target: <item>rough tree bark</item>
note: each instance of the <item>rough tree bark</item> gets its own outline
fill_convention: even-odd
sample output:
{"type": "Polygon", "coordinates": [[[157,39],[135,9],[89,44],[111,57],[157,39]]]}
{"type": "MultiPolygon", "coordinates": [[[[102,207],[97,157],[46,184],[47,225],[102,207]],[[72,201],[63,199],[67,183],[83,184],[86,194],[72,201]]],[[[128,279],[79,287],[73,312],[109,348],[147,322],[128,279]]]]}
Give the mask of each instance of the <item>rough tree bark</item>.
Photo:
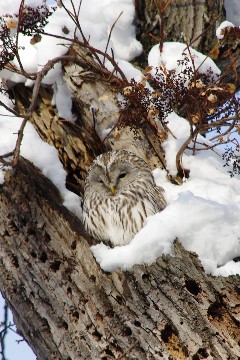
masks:
{"type": "MultiPolygon", "coordinates": [[[[237,276],[225,278],[206,275],[196,255],[185,250],[179,241],[175,241],[175,257],[163,256],[151,265],[134,266],[130,271],[117,270],[110,274],[103,272],[95,260],[89,246],[95,241],[87,236],[79,219],[62,206],[62,199],[55,187],[28,161],[21,158],[15,171],[6,170],[5,183],[0,187],[0,288],[13,312],[16,325],[40,360],[117,359],[236,359],[240,358],[240,282],[237,276]]],[[[93,73],[83,74],[84,62],[79,64],[86,55],[79,58],[78,64],[64,64],[65,78],[73,94],[77,117],[77,126],[58,118],[57,110],[51,104],[51,92],[49,88],[41,88],[37,108],[31,120],[42,138],[57,148],[61,159],[68,173],[68,184],[75,183],[74,190],[81,195],[87,168],[95,156],[106,149],[130,146],[148,161],[151,167],[164,166],[164,155],[157,137],[152,128],[140,129],[137,135],[129,128],[120,129],[117,135],[113,132],[106,141],[102,141],[94,130],[94,117],[89,106],[94,102],[96,110],[97,127],[105,128],[116,123],[119,115],[115,100],[116,86],[93,73]]],[[[15,98],[19,107],[27,108],[32,91],[19,85],[14,88],[15,98]]]]}
{"type": "MultiPolygon", "coordinates": [[[[185,42],[186,40],[196,49],[205,54],[209,54],[217,43],[216,32],[217,27],[225,20],[225,15],[224,0],[219,0],[215,1],[211,0],[173,0],[164,12],[162,16],[164,27],[164,41],[174,41],[185,42]]],[[[137,61],[140,66],[147,67],[147,57],[150,49],[160,37],[159,25],[160,17],[156,7],[154,0],[135,0],[135,6],[139,21],[138,22],[139,38],[143,45],[144,51],[137,61]]],[[[229,58],[225,53],[225,47],[221,47],[216,63],[224,73],[229,64],[229,58]]],[[[236,71],[240,74],[240,60],[239,56],[240,52],[239,45],[233,51],[233,57],[238,59],[236,63],[236,71]]],[[[232,70],[226,75],[226,81],[235,82],[236,78],[236,72],[232,70]]]]}
{"type": "Polygon", "coordinates": [[[16,324],[33,349],[40,360],[101,359],[123,358],[134,359],[202,359],[237,359],[240,355],[239,343],[240,339],[239,325],[240,293],[239,277],[217,278],[206,275],[197,257],[183,249],[179,242],[175,243],[175,257],[163,256],[151,265],[134,266],[130,271],[125,272],[118,270],[110,274],[104,273],[94,259],[80,221],[66,210],[61,204],[61,197],[54,187],[32,164],[22,159],[14,173],[7,171],[5,183],[1,186],[0,241],[1,250],[0,267],[1,271],[0,286],[13,312],[16,324]]]}

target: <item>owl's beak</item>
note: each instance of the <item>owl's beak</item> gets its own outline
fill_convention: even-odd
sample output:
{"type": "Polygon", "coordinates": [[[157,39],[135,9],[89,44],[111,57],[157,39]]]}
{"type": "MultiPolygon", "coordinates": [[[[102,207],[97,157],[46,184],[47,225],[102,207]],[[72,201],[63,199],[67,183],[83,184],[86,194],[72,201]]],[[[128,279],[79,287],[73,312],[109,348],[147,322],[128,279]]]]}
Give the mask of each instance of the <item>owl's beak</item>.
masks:
{"type": "Polygon", "coordinates": [[[112,183],[111,184],[110,182],[109,187],[112,193],[113,196],[114,194],[115,196],[116,190],[112,183]]]}

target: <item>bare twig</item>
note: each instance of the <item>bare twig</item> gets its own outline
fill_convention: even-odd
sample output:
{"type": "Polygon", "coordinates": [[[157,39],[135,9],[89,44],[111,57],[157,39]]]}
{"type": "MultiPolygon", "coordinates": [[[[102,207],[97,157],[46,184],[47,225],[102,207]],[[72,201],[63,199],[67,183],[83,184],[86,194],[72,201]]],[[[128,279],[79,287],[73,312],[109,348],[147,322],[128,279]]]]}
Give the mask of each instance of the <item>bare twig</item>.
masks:
{"type": "MultiPolygon", "coordinates": [[[[70,11],[64,4],[62,0],[61,3],[61,4],[64,9],[75,24],[77,28],[78,28],[83,39],[83,42],[86,44],[88,44],[88,41],[85,36],[83,32],[80,24],[78,18],[78,14],[76,13],[74,5],[72,1],[71,1],[73,8],[73,9],[75,13],[73,15],[70,11]]],[[[80,2],[79,10],[80,12],[80,7],[82,2],[80,2]]]]}
{"type": "Polygon", "coordinates": [[[0,331],[0,345],[1,345],[0,349],[0,353],[2,357],[1,359],[3,360],[7,360],[6,357],[5,351],[6,349],[5,343],[8,327],[8,309],[6,303],[4,306],[4,318],[0,325],[4,328],[0,331]]]}
{"type": "Polygon", "coordinates": [[[161,1],[155,0],[154,1],[155,5],[158,11],[160,17],[159,20],[159,38],[160,36],[159,43],[159,49],[161,54],[163,50],[164,34],[164,20],[163,15],[165,11],[172,1],[173,0],[168,0],[164,5],[164,0],[159,0],[161,1]]]}
{"type": "Polygon", "coordinates": [[[15,55],[17,59],[19,66],[21,70],[22,74],[26,74],[28,78],[29,76],[25,71],[22,64],[18,51],[19,45],[19,35],[20,31],[19,30],[23,15],[23,11],[25,0],[22,0],[19,7],[18,18],[19,20],[17,26],[16,43],[16,50],[15,55]]]}
{"type": "MultiPolygon", "coordinates": [[[[111,56],[100,50],[92,46],[88,43],[86,43],[82,42],[77,39],[73,39],[66,37],[52,34],[44,32],[44,36],[45,35],[52,37],[58,38],[60,39],[69,41],[89,50],[90,52],[94,57],[99,54],[100,55],[105,56],[116,69],[117,71],[120,75],[122,79],[125,84],[128,84],[128,81],[125,75],[117,63],[111,56]]],[[[103,65],[101,66],[105,69],[103,66],[103,65]]]]}
{"type": "Polygon", "coordinates": [[[229,134],[231,130],[235,127],[236,123],[236,121],[233,121],[232,124],[230,124],[229,128],[224,132],[215,136],[210,139],[210,141],[212,141],[218,138],[220,137],[218,136],[224,137],[224,136],[229,134]]]}
{"type": "Polygon", "coordinates": [[[227,126],[230,124],[226,122],[228,121],[232,121],[232,120],[236,122],[236,121],[240,119],[240,117],[239,119],[240,114],[236,114],[236,115],[231,117],[225,118],[220,119],[208,124],[204,124],[202,127],[203,131],[205,128],[206,130],[213,127],[220,127],[218,126],[223,125],[227,126]]]}
{"type": "Polygon", "coordinates": [[[198,129],[195,129],[191,135],[190,133],[190,135],[182,145],[178,151],[176,157],[176,166],[178,173],[179,176],[182,177],[184,176],[185,172],[184,173],[184,169],[182,166],[182,158],[183,154],[187,147],[194,138],[198,133],[198,129]]]}
{"type": "Polygon", "coordinates": [[[187,42],[186,46],[187,44],[187,48],[189,55],[189,57],[193,67],[194,75],[194,82],[196,85],[196,77],[197,73],[193,57],[191,53],[189,44],[187,42]]]}
{"type": "MultiPolygon", "coordinates": [[[[123,11],[121,11],[121,12],[118,16],[117,18],[112,25],[109,33],[106,46],[105,51],[105,55],[107,52],[108,48],[112,33],[113,30],[117,22],[123,13],[123,11]]],[[[106,58],[104,55],[103,64],[104,66],[105,64],[105,58],[106,58]]]]}
{"type": "Polygon", "coordinates": [[[240,55],[239,53],[237,57],[236,55],[236,58],[232,60],[224,72],[216,81],[216,83],[221,81],[224,77],[225,78],[231,69],[233,66],[234,68],[234,66],[240,57],[240,55]]]}
{"type": "Polygon", "coordinates": [[[5,104],[0,101],[0,105],[4,106],[7,110],[12,112],[16,116],[24,117],[20,127],[14,151],[0,156],[0,162],[5,165],[16,167],[20,154],[20,150],[21,144],[23,137],[24,129],[28,120],[32,115],[32,113],[36,107],[37,99],[39,92],[40,86],[43,78],[47,73],[53,67],[56,62],[67,60],[75,58],[71,56],[61,56],[56,58],[49,61],[41,70],[38,74],[33,88],[32,97],[30,105],[25,114],[20,114],[9,108],[5,104]],[[12,156],[13,154],[13,161],[6,161],[5,158],[12,156]]]}
{"type": "MultiPolygon", "coordinates": [[[[79,20],[78,20],[80,15],[80,11],[82,4],[82,0],[80,0],[77,13],[76,15],[78,23],[80,26],[79,20]]],[[[74,33],[74,37],[76,37],[76,31],[78,27],[76,26],[74,33]]]]}
{"type": "Polygon", "coordinates": [[[12,109],[3,102],[0,100],[0,106],[3,106],[6,110],[10,112],[15,116],[19,116],[19,112],[18,114],[15,110],[12,109]]]}
{"type": "Polygon", "coordinates": [[[19,130],[18,132],[18,136],[16,144],[14,151],[13,159],[12,164],[13,167],[16,167],[20,154],[20,148],[23,137],[24,129],[26,125],[28,118],[24,118],[21,125],[19,130]]]}

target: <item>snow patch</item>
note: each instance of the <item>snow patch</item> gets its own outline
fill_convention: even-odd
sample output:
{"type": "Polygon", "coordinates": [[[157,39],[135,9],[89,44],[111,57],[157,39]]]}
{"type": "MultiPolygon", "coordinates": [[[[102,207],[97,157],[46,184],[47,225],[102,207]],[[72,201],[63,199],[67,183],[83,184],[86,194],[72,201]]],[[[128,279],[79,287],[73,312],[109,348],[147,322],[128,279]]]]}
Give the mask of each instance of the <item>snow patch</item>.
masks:
{"type": "Polygon", "coordinates": [[[228,21],[223,21],[220,25],[216,30],[216,34],[217,38],[221,40],[222,39],[224,38],[224,34],[222,34],[222,30],[228,27],[234,27],[234,24],[228,21]]]}

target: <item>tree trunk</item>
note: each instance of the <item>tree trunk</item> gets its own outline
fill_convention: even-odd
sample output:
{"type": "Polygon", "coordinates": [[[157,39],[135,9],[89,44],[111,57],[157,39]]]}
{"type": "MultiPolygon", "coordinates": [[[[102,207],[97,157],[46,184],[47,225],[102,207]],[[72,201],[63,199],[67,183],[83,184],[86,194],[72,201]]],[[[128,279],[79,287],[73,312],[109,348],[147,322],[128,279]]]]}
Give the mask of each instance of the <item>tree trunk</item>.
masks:
{"type": "Polygon", "coordinates": [[[178,241],[175,242],[175,257],[163,256],[151,265],[134,266],[132,270],[125,272],[117,270],[110,274],[103,272],[94,259],[88,243],[85,238],[81,222],[61,205],[61,197],[52,184],[28,161],[21,159],[15,172],[7,171],[5,184],[1,187],[0,240],[1,257],[0,262],[1,273],[0,286],[7,299],[7,303],[13,311],[16,324],[35,352],[39,360],[111,359],[118,358],[137,359],[199,359],[203,358],[216,359],[237,359],[240,355],[239,309],[240,305],[239,290],[239,277],[215,278],[205,274],[197,256],[184,250],[178,241]]]}
{"type": "MultiPolygon", "coordinates": [[[[164,41],[172,41],[185,42],[184,37],[195,48],[203,53],[207,54],[217,42],[216,33],[215,34],[216,29],[224,19],[224,0],[219,0],[215,1],[209,0],[202,0],[198,1],[190,0],[173,0],[163,13],[162,18],[164,33],[164,41]],[[205,34],[204,32],[212,23],[213,25],[205,34]],[[203,36],[199,36],[203,33],[203,36]]],[[[160,39],[160,16],[155,4],[154,0],[135,0],[136,8],[139,21],[139,37],[145,49],[141,58],[145,67],[146,65],[146,58],[151,47],[157,42],[157,38],[160,39]]],[[[167,3],[167,1],[162,3],[167,3]]]]}
{"type": "MultiPolygon", "coordinates": [[[[216,29],[225,19],[224,0],[173,0],[162,14],[162,19],[164,34],[164,41],[169,41],[188,42],[191,46],[204,54],[208,55],[217,44],[218,40],[216,36],[216,29]]],[[[155,0],[135,0],[135,5],[138,18],[138,35],[139,39],[143,45],[144,51],[137,61],[140,66],[147,67],[147,58],[150,48],[160,40],[160,16],[155,4],[155,0]]],[[[240,50],[239,45],[233,48],[233,57],[226,56],[226,47],[220,47],[219,55],[216,63],[224,74],[233,58],[239,59],[236,62],[236,71],[230,69],[225,78],[226,82],[236,82],[236,73],[240,73],[240,50]]],[[[237,85],[239,88],[239,79],[237,85]]],[[[167,1],[161,3],[167,3],[167,1]]]]}
{"type": "MultiPolygon", "coordinates": [[[[186,251],[178,240],[175,241],[175,256],[163,256],[151,265],[136,265],[129,271],[116,270],[111,274],[103,272],[93,257],[90,246],[94,242],[86,234],[79,219],[62,206],[62,199],[55,187],[27,160],[21,158],[15,171],[6,171],[5,182],[0,188],[0,287],[14,316],[17,327],[40,360],[117,359],[238,359],[240,355],[239,311],[240,307],[240,277],[213,277],[205,273],[196,255],[186,251]]],[[[115,126],[119,118],[116,100],[117,84],[97,75],[96,71],[89,72],[89,56],[81,53],[75,64],[65,63],[64,68],[66,81],[73,94],[77,119],[76,124],[59,118],[57,111],[51,104],[52,93],[48,87],[42,87],[39,94],[38,104],[31,120],[41,137],[58,149],[59,157],[68,173],[68,186],[81,196],[87,168],[95,156],[109,148],[123,148],[133,149],[147,160],[151,167],[159,166],[164,167],[164,156],[159,139],[152,127],[135,129],[127,127],[114,132],[104,141],[101,133],[104,128],[115,126]],[[91,112],[91,103],[96,104],[95,113],[91,112]]],[[[187,11],[197,27],[189,26],[190,38],[195,38],[206,25],[203,11],[208,11],[209,19],[215,6],[220,12],[223,2],[198,2],[189,8],[173,1],[165,16],[169,24],[165,27],[173,39],[180,29],[174,33],[173,24],[183,21],[187,11]]],[[[31,89],[19,85],[14,88],[14,94],[18,107],[27,108],[31,97],[31,89]]],[[[152,30],[147,27],[152,22],[147,20],[145,34],[152,30]]],[[[153,6],[153,0],[143,6],[153,6]]],[[[77,52],[86,51],[81,49],[71,49],[77,52]]]]}

